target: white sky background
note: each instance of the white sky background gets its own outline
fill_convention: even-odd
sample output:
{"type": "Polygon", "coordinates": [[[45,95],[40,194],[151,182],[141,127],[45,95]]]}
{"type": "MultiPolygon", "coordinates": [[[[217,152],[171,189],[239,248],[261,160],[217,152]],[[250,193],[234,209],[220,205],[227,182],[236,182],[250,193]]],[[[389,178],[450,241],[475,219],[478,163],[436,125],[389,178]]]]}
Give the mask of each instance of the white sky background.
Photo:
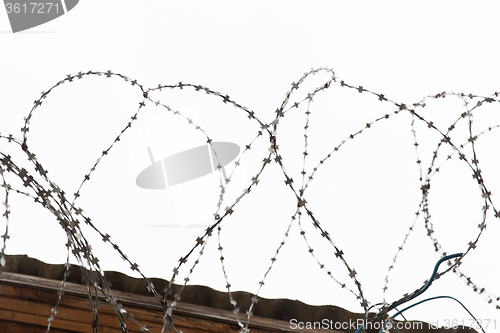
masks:
{"type": "MultiPolygon", "coordinates": [[[[399,2],[238,2],[102,1],[86,0],[58,20],[12,35],[6,13],[0,10],[0,133],[21,137],[20,128],[35,99],[69,73],[110,70],[137,80],[146,87],[182,82],[200,84],[223,93],[252,110],[261,121],[270,122],[292,83],[312,67],[333,67],[338,78],[408,105],[443,91],[472,93],[486,97],[500,90],[499,6],[495,1],[483,2],[432,1],[410,4],[399,2]]],[[[79,204],[103,232],[109,233],[146,275],[169,279],[177,260],[191,248],[203,228],[166,228],[170,225],[210,224],[218,196],[218,175],[212,175],[162,191],[142,190],[135,185],[135,176],[150,163],[146,147],[151,146],[156,160],[205,143],[205,137],[149,104],[134,127],[103,161],[82,192],[79,204]]],[[[402,113],[377,125],[345,146],[320,170],[305,195],[309,205],[356,270],[369,302],[381,302],[385,273],[414,218],[421,197],[409,114],[402,113]]],[[[52,178],[67,193],[74,193],[88,170],[126,124],[142,99],[140,91],[121,80],[91,77],[55,89],[33,116],[28,144],[52,178]]],[[[222,238],[226,267],[233,290],[256,291],[297,205],[276,164],[269,165],[257,187],[235,208],[235,212],[224,224],[222,238]]],[[[435,232],[448,253],[463,252],[476,235],[483,202],[469,170],[453,159],[433,179],[430,199],[435,232]]],[[[362,311],[354,297],[331,281],[310,256],[295,224],[261,292],[262,297],[298,299],[310,304],[333,304],[355,311],[362,311]]],[[[308,170],[345,138],[394,108],[365,93],[333,87],[312,103],[308,170]]],[[[27,254],[52,264],[65,262],[65,237],[55,219],[29,199],[12,197],[8,254],[27,254]]],[[[213,140],[234,142],[243,147],[252,141],[258,129],[244,114],[206,94],[179,91],[156,94],[162,102],[194,118],[213,140]]],[[[429,275],[438,259],[420,218],[390,277],[388,302],[416,289],[429,275]]],[[[463,271],[495,295],[499,295],[499,220],[492,217],[475,251],[464,258],[463,271]]],[[[286,166],[298,187],[302,163],[304,114],[303,108],[288,113],[279,126],[278,141],[286,166]]],[[[479,319],[498,319],[500,313],[450,273],[435,283],[423,296],[451,295],[463,302],[479,319]]],[[[500,189],[498,147],[500,136],[495,131],[482,137],[478,144],[479,161],[495,204],[500,189]]],[[[262,136],[244,158],[228,191],[228,199],[241,193],[267,154],[268,139],[262,136]]],[[[224,290],[216,238],[212,237],[191,282],[224,290]]],[[[406,318],[423,320],[469,319],[468,314],[452,301],[439,300],[405,312],[406,318]]],[[[459,100],[449,98],[430,103],[421,113],[445,129],[464,111],[459,100]]],[[[347,271],[334,260],[332,248],[316,237],[307,218],[304,222],[316,253],[329,265],[339,281],[350,283],[347,271]]],[[[104,269],[133,274],[109,245],[103,247],[98,237],[87,233],[104,269]]],[[[481,108],[473,120],[478,132],[500,123],[498,106],[481,108]]],[[[439,137],[420,124],[421,158],[426,169],[439,137]]],[[[327,74],[312,77],[305,86],[311,89],[327,81],[327,74]]],[[[463,128],[456,139],[460,144],[468,139],[463,128]]],[[[296,98],[305,96],[306,89],[298,91],[296,98]]],[[[14,148],[1,148],[15,156],[14,148]]],[[[26,161],[18,154],[21,166],[26,161]]]]}

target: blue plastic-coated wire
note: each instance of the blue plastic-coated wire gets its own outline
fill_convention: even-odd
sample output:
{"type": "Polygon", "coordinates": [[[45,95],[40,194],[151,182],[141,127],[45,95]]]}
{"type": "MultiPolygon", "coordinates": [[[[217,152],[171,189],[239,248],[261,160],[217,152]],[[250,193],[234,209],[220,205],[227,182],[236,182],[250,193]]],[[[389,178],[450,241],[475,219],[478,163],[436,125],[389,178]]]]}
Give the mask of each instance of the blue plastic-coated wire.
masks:
{"type": "Polygon", "coordinates": [[[415,294],[412,298],[412,299],[418,296],[427,290],[431,284],[437,274],[437,271],[441,263],[447,260],[457,257],[460,257],[464,254],[462,253],[456,253],[458,254],[454,254],[446,256],[440,259],[436,264],[433,272],[431,277],[425,286],[415,294]]]}
{"type": "MultiPolygon", "coordinates": [[[[401,315],[405,321],[409,321],[408,320],[401,312],[400,316],[401,315]]],[[[395,309],[396,311],[400,311],[396,308],[395,309]]]]}
{"type": "MultiPolygon", "coordinates": [[[[437,262],[435,266],[432,274],[430,278],[426,284],[419,290],[414,293],[411,297],[406,300],[402,300],[401,302],[394,304],[388,307],[387,311],[394,309],[397,306],[405,303],[412,300],[420,295],[428,289],[437,275],[437,271],[439,267],[444,261],[458,257],[462,257],[463,253],[457,253],[455,254],[449,255],[442,258],[437,262]]],[[[379,314],[375,319],[381,316],[381,314],[379,314]]]]}
{"type": "MultiPolygon", "coordinates": [[[[436,277],[439,266],[445,261],[451,259],[458,257],[462,257],[463,253],[458,253],[446,256],[437,261],[431,276],[426,284],[407,299],[391,305],[384,311],[387,312],[395,308],[400,305],[408,302],[412,300],[420,295],[428,289],[436,277]]],[[[363,325],[360,325],[354,333],[358,333],[362,331],[363,325]]],[[[377,319],[382,316],[384,312],[382,312],[375,316],[373,320],[377,319]]],[[[469,311],[465,307],[462,303],[458,302],[469,312],[469,314],[475,319],[469,311]]],[[[410,307],[408,307],[397,313],[397,315],[401,313],[410,307]]],[[[420,302],[411,306],[411,307],[420,304],[420,302]]],[[[383,303],[377,303],[379,305],[383,303]]]]}
{"type": "MultiPolygon", "coordinates": [[[[369,307],[367,311],[369,312],[372,308],[376,307],[377,306],[385,304],[383,303],[377,303],[369,307]]],[[[404,318],[403,319],[407,321],[407,320],[403,314],[400,315],[404,318]]],[[[399,311],[395,306],[394,310],[399,311]]],[[[377,316],[376,318],[378,318],[377,316]]]]}
{"type": "Polygon", "coordinates": [[[475,317],[465,306],[465,305],[455,298],[450,296],[435,296],[437,297],[432,297],[418,302],[407,307],[402,310],[397,312],[394,316],[390,317],[393,318],[393,319],[404,312],[405,311],[413,307],[423,303],[429,301],[442,298],[448,298],[453,300],[459,303],[468,313],[475,321],[479,326],[484,333],[486,333],[485,332],[481,325],[475,317]]]}

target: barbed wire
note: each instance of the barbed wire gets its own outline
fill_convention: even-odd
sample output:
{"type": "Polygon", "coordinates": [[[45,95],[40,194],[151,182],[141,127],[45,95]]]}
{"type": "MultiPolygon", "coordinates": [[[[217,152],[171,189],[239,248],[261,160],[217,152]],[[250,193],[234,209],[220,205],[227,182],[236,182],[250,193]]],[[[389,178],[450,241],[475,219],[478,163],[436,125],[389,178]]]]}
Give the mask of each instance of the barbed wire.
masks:
{"type": "Polygon", "coordinates": [[[368,311],[371,304],[366,298],[355,267],[349,263],[342,249],[312,211],[305,195],[309,185],[320,169],[333,160],[332,156],[345,147],[347,143],[376,128],[379,123],[393,118],[401,114],[410,114],[411,121],[410,127],[413,137],[422,195],[416,215],[396,252],[387,272],[383,289],[383,305],[379,312],[385,313],[389,307],[411,299],[427,282],[413,292],[406,294],[389,304],[386,299],[390,273],[397,263],[397,259],[421,218],[436,251],[442,257],[448,255],[435,234],[430,212],[429,199],[432,178],[455,156],[468,167],[479,186],[484,204],[477,234],[468,243],[463,255],[448,265],[447,269],[437,274],[436,279],[451,271],[499,310],[500,298],[472,281],[471,277],[460,269],[464,258],[478,247],[478,241],[485,231],[490,211],[496,218],[500,218],[500,213],[493,203],[491,191],[487,188],[480,169],[475,145],[479,138],[500,126],[493,124],[485,131],[474,134],[472,117],[484,104],[500,103],[499,92],[487,97],[469,94],[444,92],[426,97],[417,103],[411,104],[398,103],[382,94],[339,80],[331,68],[317,68],[307,72],[288,90],[280,106],[276,109],[274,120],[269,123],[262,122],[252,110],[236,102],[226,94],[203,86],[180,82],[172,85],[159,85],[154,88],[147,88],[136,80],[119,73],[92,71],[67,76],[38,97],[25,120],[20,140],[11,135],[0,135],[1,148],[0,153],[0,174],[5,194],[3,219],[5,223],[5,229],[0,257],[0,274],[5,264],[5,250],[9,237],[10,193],[28,196],[52,213],[65,232],[67,238],[65,270],[56,303],[48,320],[47,333],[56,316],[69,273],[71,254],[76,258],[87,286],[87,291],[93,314],[92,326],[95,332],[99,326],[98,310],[99,306],[99,292],[112,305],[119,319],[122,331],[128,332],[126,321],[130,320],[138,325],[142,331],[150,332],[147,326],[137,322],[132,313],[125,309],[114,295],[96,256],[79,224],[88,226],[99,235],[104,243],[108,243],[128,265],[144,279],[148,291],[161,305],[164,311],[162,333],[166,330],[178,332],[172,320],[173,310],[181,299],[183,292],[206,249],[207,242],[216,229],[220,263],[230,303],[242,333],[249,331],[249,324],[265,282],[289,236],[293,225],[298,224],[300,236],[305,242],[307,249],[321,270],[338,285],[353,295],[358,301],[368,321],[368,311]],[[83,187],[90,181],[91,176],[142,114],[146,105],[150,104],[185,121],[191,128],[204,136],[208,145],[212,146],[213,140],[205,130],[191,119],[153,96],[164,89],[190,91],[202,93],[234,107],[258,127],[257,133],[238,156],[228,177],[222,174],[222,166],[216,151],[212,149],[219,173],[220,193],[212,224],[198,237],[188,252],[180,258],[165,289],[160,293],[140,269],[138,264],[132,261],[108,233],[101,232],[77,204],[83,187]],[[48,174],[29,147],[28,135],[33,117],[50,93],[61,86],[89,77],[99,77],[128,83],[135,89],[139,89],[142,97],[134,114],[112,142],[108,144],[81,182],[71,201],[67,197],[63,189],[49,179],[48,174]],[[226,268],[221,235],[223,229],[220,224],[232,215],[239,204],[259,183],[264,170],[273,163],[281,169],[285,185],[296,198],[295,212],[252,298],[244,321],[240,316],[240,308],[232,295],[230,279],[226,268]],[[309,173],[306,168],[309,157],[309,129],[315,98],[335,88],[356,91],[388,106],[392,111],[368,121],[365,125],[347,136],[316,163],[309,173]],[[298,112],[301,108],[305,109],[304,143],[300,186],[295,186],[291,173],[286,170],[286,162],[279,149],[280,131],[280,121],[290,113],[298,112]],[[226,191],[234,175],[256,142],[265,136],[269,139],[268,150],[265,154],[260,167],[234,202],[221,210],[226,191]],[[455,97],[463,102],[466,110],[445,129],[441,128],[416,111],[425,108],[428,101],[455,97]],[[327,264],[316,256],[315,243],[310,241],[303,226],[304,220],[309,221],[319,235],[331,248],[335,259],[346,268],[344,272],[327,268],[327,264]],[[422,162],[416,123],[426,126],[441,138],[433,152],[430,164],[426,169],[422,162]],[[468,138],[467,142],[459,144],[449,136],[461,122],[467,122],[468,138]],[[193,263],[176,294],[172,296],[174,284],[182,268],[190,259],[193,263]],[[319,85],[304,92],[302,88],[309,77],[317,74],[328,75],[319,85]],[[13,160],[7,149],[25,152],[28,166],[22,167],[26,161],[13,160]],[[443,147],[451,148],[453,152],[440,163],[438,158],[443,147]],[[464,151],[467,146],[471,148],[472,156],[468,158],[464,151]],[[344,275],[350,282],[341,281],[340,275],[344,275]],[[294,95],[300,95],[292,102],[294,95]],[[192,259],[197,250],[197,257],[192,259]]]}

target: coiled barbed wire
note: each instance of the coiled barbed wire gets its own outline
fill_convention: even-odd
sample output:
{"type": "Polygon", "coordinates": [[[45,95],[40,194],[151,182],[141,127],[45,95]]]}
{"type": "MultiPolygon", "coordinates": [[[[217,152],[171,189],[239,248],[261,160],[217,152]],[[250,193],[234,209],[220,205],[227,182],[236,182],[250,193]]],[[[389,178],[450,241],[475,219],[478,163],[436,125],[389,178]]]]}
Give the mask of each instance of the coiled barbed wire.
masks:
{"type": "MultiPolygon", "coordinates": [[[[333,156],[350,141],[373,129],[380,122],[389,120],[399,114],[411,114],[411,125],[420,177],[422,196],[416,215],[388,270],[383,290],[386,307],[385,291],[388,287],[388,277],[421,215],[425,226],[437,252],[443,257],[447,254],[435,235],[430,215],[428,197],[432,177],[437,173],[445,162],[456,156],[470,169],[481,190],[481,195],[484,200],[483,218],[478,225],[478,232],[468,244],[463,256],[450,263],[448,269],[438,274],[437,279],[452,270],[476,292],[500,309],[500,298],[474,283],[471,278],[459,268],[467,254],[476,249],[478,241],[487,226],[488,212],[492,211],[495,218],[500,218],[500,212],[495,206],[480,169],[475,145],[479,137],[498,128],[498,124],[492,124],[487,131],[475,134],[472,125],[472,116],[482,105],[500,102],[499,93],[486,97],[469,94],[443,92],[432,96],[428,96],[418,103],[410,104],[399,103],[361,86],[355,86],[338,79],[331,68],[317,68],[305,73],[297,82],[293,82],[282,103],[276,110],[274,120],[269,123],[262,122],[252,110],[238,103],[225,94],[203,86],[180,82],[172,85],[159,85],[154,88],[147,88],[136,80],[119,73],[92,71],[67,76],[42,94],[34,103],[21,130],[22,135],[19,139],[10,134],[6,136],[1,134],[0,173],[5,194],[4,211],[5,230],[0,258],[1,270],[5,264],[5,251],[9,235],[9,216],[11,209],[8,199],[11,193],[28,196],[52,213],[67,235],[67,252],[66,269],[56,303],[48,320],[47,333],[56,316],[59,303],[64,294],[64,288],[69,272],[69,255],[73,255],[82,269],[93,314],[93,327],[95,331],[99,325],[98,314],[98,291],[112,305],[119,319],[122,331],[128,332],[126,321],[130,320],[139,325],[141,331],[149,331],[146,325],[138,323],[130,312],[126,310],[113,294],[109,283],[80,226],[81,222],[99,234],[103,242],[108,244],[130,265],[130,269],[140,274],[147,284],[147,289],[162,306],[164,313],[162,330],[177,331],[172,321],[173,310],[182,297],[182,293],[204,252],[208,240],[216,229],[221,266],[230,303],[242,333],[246,332],[266,279],[283,247],[293,224],[297,224],[309,252],[320,268],[337,284],[355,296],[368,319],[369,302],[366,298],[355,268],[347,260],[342,249],[335,243],[332,237],[310,208],[305,195],[308,186],[318,171],[331,161],[333,156]],[[187,89],[208,95],[226,104],[231,105],[259,127],[255,137],[245,147],[235,162],[235,167],[227,178],[220,176],[220,193],[212,224],[196,239],[191,249],[180,258],[165,289],[160,293],[138,267],[107,234],[101,232],[77,204],[81,191],[101,162],[117,144],[140,116],[147,103],[160,108],[184,120],[191,127],[205,136],[207,144],[212,145],[212,140],[208,133],[191,119],[159,100],[153,98],[154,94],[162,89],[181,90],[187,89]],[[60,86],[89,77],[101,77],[105,79],[120,79],[141,91],[142,99],[138,104],[138,109],[127,124],[102,153],[80,184],[71,201],[67,199],[65,191],[49,179],[47,170],[39,163],[34,152],[30,151],[28,136],[32,117],[52,91],[60,86]],[[259,184],[261,176],[266,167],[274,162],[282,172],[285,185],[296,197],[296,208],[282,239],[252,298],[244,322],[240,317],[240,308],[231,293],[231,285],[225,266],[221,236],[221,223],[231,215],[240,203],[259,184]],[[349,135],[318,161],[309,174],[305,171],[309,148],[308,133],[311,111],[315,97],[334,88],[349,89],[368,95],[392,108],[392,112],[368,121],[366,125],[349,135]],[[286,162],[278,149],[280,122],[288,113],[296,112],[305,105],[303,164],[301,172],[302,184],[296,187],[290,172],[285,171],[286,162]],[[269,139],[269,151],[265,154],[260,168],[233,203],[221,210],[226,188],[230,183],[234,173],[256,141],[265,136],[269,139]],[[428,100],[450,98],[451,96],[462,100],[466,109],[447,129],[440,128],[417,111],[424,108],[428,100]],[[345,272],[329,270],[326,264],[316,257],[314,248],[302,226],[303,220],[308,220],[322,238],[331,246],[334,256],[345,268],[345,272]],[[431,163],[426,170],[421,161],[416,126],[416,122],[423,124],[431,130],[440,135],[441,139],[433,153],[431,163]],[[198,253],[181,287],[170,303],[167,298],[173,294],[173,286],[181,269],[199,249],[198,253]],[[292,105],[292,96],[303,93],[299,90],[309,77],[321,73],[329,77],[315,88],[299,96],[292,105]],[[468,127],[468,142],[458,143],[450,138],[450,134],[459,122],[466,122],[468,127]],[[20,167],[22,161],[14,161],[3,147],[21,150],[28,159],[29,167],[20,167]],[[443,163],[437,166],[440,149],[445,146],[454,150],[443,163]],[[22,182],[23,189],[12,186],[9,180],[12,176],[22,182]],[[471,146],[472,158],[468,158],[463,151],[465,146],[471,146]],[[341,274],[353,284],[354,288],[348,287],[341,274]]],[[[397,304],[408,299],[412,293],[408,293],[390,304],[397,304]]]]}

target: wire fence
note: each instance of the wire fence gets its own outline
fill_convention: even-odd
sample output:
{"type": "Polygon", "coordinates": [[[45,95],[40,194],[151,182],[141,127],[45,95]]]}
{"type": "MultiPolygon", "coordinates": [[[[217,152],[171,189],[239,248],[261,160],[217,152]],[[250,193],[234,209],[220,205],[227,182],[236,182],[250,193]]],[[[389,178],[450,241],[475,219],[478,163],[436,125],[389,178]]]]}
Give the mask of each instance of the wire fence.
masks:
{"type": "Polygon", "coordinates": [[[467,256],[478,248],[478,243],[491,219],[500,218],[500,212],[494,203],[491,191],[483,177],[477,148],[485,135],[498,129],[499,124],[490,124],[486,130],[477,133],[472,117],[488,104],[498,109],[500,100],[498,92],[488,96],[449,92],[428,96],[413,104],[398,103],[381,93],[350,84],[336,77],[332,68],[317,68],[308,72],[294,82],[275,112],[274,119],[266,123],[258,118],[256,112],[235,101],[228,95],[200,85],[181,82],[149,88],[121,73],[90,71],[67,76],[42,93],[27,116],[19,137],[9,134],[0,136],[0,174],[4,193],[3,214],[5,229],[0,260],[3,268],[5,264],[5,253],[9,237],[9,217],[12,208],[8,199],[13,195],[24,195],[51,212],[66,234],[67,238],[66,270],[56,303],[48,320],[47,333],[56,317],[58,306],[63,296],[72,256],[76,259],[87,282],[88,297],[94,314],[93,328],[98,328],[98,294],[101,293],[114,308],[124,332],[128,331],[126,321],[136,322],[142,330],[148,332],[147,326],[137,322],[116,298],[87,237],[82,230],[81,225],[87,225],[100,236],[103,242],[109,244],[128,265],[145,280],[149,293],[162,305],[164,313],[162,330],[177,331],[172,321],[172,311],[181,299],[184,288],[172,296],[173,284],[180,279],[184,287],[189,283],[191,275],[198,265],[206,248],[207,240],[216,234],[221,265],[230,302],[242,332],[249,331],[249,323],[258,301],[261,289],[287,241],[292,226],[296,224],[309,252],[321,271],[342,289],[347,289],[358,301],[368,321],[375,318],[369,318],[368,311],[376,306],[379,316],[386,315],[398,305],[405,303],[420,295],[430,282],[425,280],[421,287],[395,300],[386,300],[386,291],[389,286],[389,277],[417,224],[422,222],[437,253],[443,258],[449,256],[436,235],[429,205],[432,179],[450,159],[457,160],[467,167],[480,189],[481,199],[484,203],[481,220],[462,253],[446,261],[448,267],[434,276],[436,280],[445,274],[455,274],[496,309],[500,309],[500,299],[478,283],[460,267],[467,256]],[[191,249],[180,258],[165,290],[157,290],[140,269],[138,263],[132,261],[108,233],[101,232],[78,204],[82,188],[91,181],[93,174],[100,164],[141,116],[146,106],[154,106],[174,115],[205,136],[208,145],[212,145],[213,139],[203,128],[181,112],[168,106],[166,101],[157,99],[154,95],[163,90],[188,90],[209,96],[245,115],[248,121],[259,128],[252,140],[245,145],[231,173],[223,175],[222,165],[217,161],[220,174],[220,193],[212,224],[193,241],[191,249]],[[348,143],[377,128],[378,123],[387,122],[400,114],[410,115],[416,161],[419,171],[421,198],[415,218],[401,242],[389,267],[383,288],[384,300],[380,303],[372,303],[367,299],[355,267],[347,259],[342,248],[336,244],[335,239],[315,214],[308,201],[307,190],[319,171],[325,168],[338,151],[345,150],[348,143]],[[128,123],[106,147],[93,166],[83,178],[76,192],[71,196],[50,179],[47,171],[30,148],[29,134],[33,115],[37,113],[51,93],[60,87],[90,77],[96,77],[106,80],[122,80],[141,92],[142,100],[138,101],[137,110],[128,123]],[[296,199],[295,211],[262,279],[248,309],[242,312],[232,294],[231,282],[227,272],[221,235],[221,223],[231,215],[259,183],[264,170],[271,164],[278,165],[282,172],[284,185],[296,199]],[[310,161],[310,127],[315,99],[321,95],[346,90],[362,94],[377,103],[385,103],[391,112],[371,120],[336,144],[332,144],[330,151],[318,161],[310,161]],[[293,178],[279,149],[281,124],[290,114],[303,112],[305,116],[303,131],[302,166],[300,179],[293,178]],[[248,152],[261,137],[269,141],[260,170],[249,180],[247,185],[231,204],[222,209],[226,190],[248,152]],[[459,100],[463,109],[453,121],[444,126],[436,124],[422,113],[430,100],[459,100]],[[328,263],[318,257],[315,245],[303,228],[306,223],[311,224],[319,235],[331,246],[335,259],[346,268],[343,272],[329,269],[328,263]],[[429,164],[424,166],[420,144],[423,135],[419,126],[423,126],[441,138],[432,151],[429,164]],[[6,153],[7,148],[23,152],[29,162],[26,166],[6,153]],[[314,88],[304,91],[307,81],[314,75],[325,76],[314,88]],[[465,143],[455,139],[454,133],[467,130],[465,143]],[[190,265],[188,274],[181,278],[180,271],[186,265],[190,265]],[[307,162],[316,165],[308,170],[307,162]]]}

